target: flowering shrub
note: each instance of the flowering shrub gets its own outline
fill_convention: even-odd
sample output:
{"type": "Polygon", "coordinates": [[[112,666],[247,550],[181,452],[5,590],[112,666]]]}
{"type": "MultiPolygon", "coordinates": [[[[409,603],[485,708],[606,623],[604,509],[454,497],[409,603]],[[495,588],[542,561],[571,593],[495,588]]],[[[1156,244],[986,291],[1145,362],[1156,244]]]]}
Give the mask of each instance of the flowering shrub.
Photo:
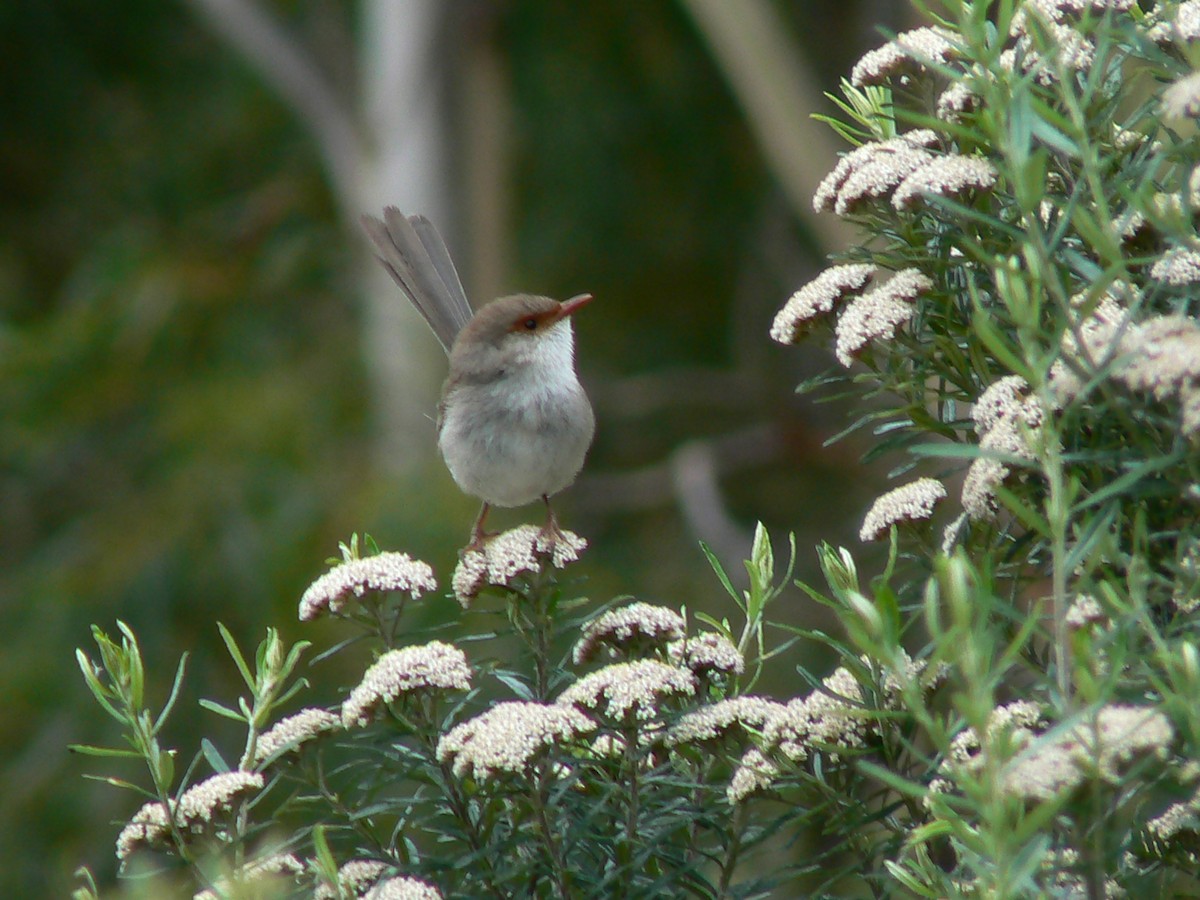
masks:
{"type": "Polygon", "coordinates": [[[845,84],[838,131],[857,145],[822,182],[813,205],[858,223],[868,239],[797,292],[776,317],[771,336],[782,343],[828,334],[844,372],[830,381],[874,405],[854,425],[880,434],[874,454],[903,453],[897,471],[910,481],[880,497],[863,522],[862,539],[893,538],[893,561],[869,591],[859,588],[848,553],[824,552],[829,586],[854,644],[870,658],[888,660],[915,644],[950,688],[932,703],[916,692],[903,692],[898,706],[918,723],[906,768],[887,772],[896,806],[894,844],[881,843],[872,879],[925,896],[1163,896],[1195,894],[1200,722],[1193,699],[1200,671],[1195,643],[1200,486],[1200,349],[1196,217],[1200,207],[1200,160],[1196,140],[1200,2],[1158,3],[1148,12],[1129,0],[1030,0],[1024,3],[949,5],[948,19],[902,34],[862,58],[845,84]]]}
{"type": "Polygon", "coordinates": [[[205,704],[246,727],[246,741],[236,761],[208,742],[181,776],[159,737],[168,712],[146,710],[138,642],[126,628],[119,643],[97,629],[100,664],[80,653],[84,677],[150,771],[148,795],[116,839],[124,871],[184,881],[196,895],[320,897],[782,895],[959,897],[1192,896],[1200,892],[1200,656],[1194,639],[1200,600],[1200,241],[1195,230],[1200,194],[1196,123],[1200,101],[1200,0],[1141,8],[1129,0],[1003,0],[995,4],[948,4],[945,18],[887,41],[856,64],[833,126],[854,145],[818,187],[813,206],[859,224],[865,240],[794,293],[770,328],[776,342],[827,339],[839,369],[808,386],[838,384],[880,438],[871,455],[894,454],[902,481],[865,511],[860,538],[890,541],[887,568],[865,584],[848,549],[820,548],[826,587],[800,586],[838,614],[845,636],[773,628],[768,606],[787,586],[760,527],[742,593],[716,568],[740,615],[739,625],[642,602],[597,611],[578,623],[566,576],[587,545],[569,533],[550,543],[530,525],[467,552],[445,589],[465,607],[498,601],[524,654],[503,667],[471,643],[415,637],[400,626],[405,608],[439,592],[431,569],[401,553],[359,553],[357,542],[302,597],[300,619],[333,616],[359,624],[375,650],[338,707],[284,713],[303,686],[294,675],[306,645],[286,649],[271,631],[251,664],[223,631],[249,693],[234,708],[205,704]],[[781,653],[800,640],[826,643],[841,664],[820,678],[781,653]],[[800,673],[793,698],[770,698],[754,691],[771,659],[800,673]]]}
{"type": "MultiPolygon", "coordinates": [[[[170,754],[157,739],[167,711],[155,716],[141,706],[142,665],[135,636],[124,627],[120,645],[97,629],[101,665],[79,653],[84,675],[99,701],[128,728],[128,737],[150,768],[153,794],[117,836],[116,852],[127,874],[154,865],[160,879],[185,869],[197,896],[435,897],[542,893],[569,896],[753,893],[791,877],[786,868],[764,874],[739,868],[785,822],[817,814],[803,805],[779,804],[778,797],[813,779],[802,763],[823,751],[833,760],[871,751],[897,728],[870,712],[875,694],[893,707],[901,683],[916,683],[923,665],[906,660],[896,673],[864,658],[837,672],[805,698],[785,704],[747,693],[761,668],[765,608],[781,592],[766,532],[756,535],[751,591],[734,596],[746,617],[740,634],[713,620],[702,630],[682,612],[638,601],[600,611],[583,623],[563,621],[559,571],[584,552],[584,541],[567,532],[550,548],[536,528],[521,526],[462,556],[449,594],[476,604],[497,596],[525,649],[523,664],[471,663],[462,649],[440,640],[394,646],[406,606],[438,588],[427,565],[398,553],[359,555],[357,540],[342,548],[346,558],[314,582],[299,602],[302,621],[328,615],[359,624],[378,651],[337,709],[310,707],[282,717],[277,714],[301,688],[292,675],[307,645],[286,649],[272,631],[249,666],[228,632],[221,630],[251,694],[232,709],[209,702],[206,706],[244,724],[247,734],[241,758],[228,762],[209,744],[177,786],[170,754]],[[754,821],[748,810],[759,803],[773,810],[770,826],[754,821]],[[218,769],[206,778],[196,774],[202,765],[218,769]],[[497,700],[497,687],[516,695],[497,700]]],[[[88,747],[98,755],[127,755],[88,747]]]]}

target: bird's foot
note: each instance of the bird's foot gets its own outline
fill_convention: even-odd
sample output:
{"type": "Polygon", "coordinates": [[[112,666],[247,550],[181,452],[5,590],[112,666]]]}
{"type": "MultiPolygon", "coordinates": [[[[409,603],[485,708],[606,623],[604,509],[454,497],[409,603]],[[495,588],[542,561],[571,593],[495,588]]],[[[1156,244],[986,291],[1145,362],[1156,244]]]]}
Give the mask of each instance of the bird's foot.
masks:
{"type": "Polygon", "coordinates": [[[471,539],[469,543],[459,551],[460,559],[470,552],[482,552],[486,542],[497,536],[499,532],[489,532],[484,529],[484,524],[491,506],[486,501],[482,506],[479,514],[472,528],[471,539]]]}
{"type": "Polygon", "coordinates": [[[549,502],[548,497],[543,497],[547,512],[547,518],[539,532],[537,544],[539,549],[543,549],[552,556],[559,540],[565,540],[564,534],[558,523],[557,518],[549,502]]]}
{"type": "Polygon", "coordinates": [[[470,542],[458,551],[460,559],[473,552],[483,552],[486,544],[499,535],[499,532],[478,530],[473,532],[470,542]]]}
{"type": "Polygon", "coordinates": [[[556,548],[557,543],[564,538],[563,532],[555,522],[553,525],[546,525],[541,528],[538,534],[537,543],[538,549],[543,551],[552,556],[556,548]]]}

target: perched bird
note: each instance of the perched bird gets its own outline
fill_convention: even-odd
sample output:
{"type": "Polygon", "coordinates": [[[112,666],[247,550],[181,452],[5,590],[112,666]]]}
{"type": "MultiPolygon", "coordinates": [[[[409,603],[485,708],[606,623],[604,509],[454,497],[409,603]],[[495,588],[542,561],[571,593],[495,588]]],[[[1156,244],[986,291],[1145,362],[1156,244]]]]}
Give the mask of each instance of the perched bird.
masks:
{"type": "Polygon", "coordinates": [[[438,407],[438,447],[458,487],[484,501],[472,531],[470,548],[478,548],[486,538],[484,525],[490,506],[517,507],[542,499],[548,511],[544,531],[552,541],[560,532],[549,498],[575,482],[594,434],[594,414],[575,372],[571,316],[593,298],[586,293],[562,302],[546,297],[520,294],[495,299],[473,314],[450,256],[436,228],[423,216],[405,216],[395,207],[386,207],[382,220],[366,214],[361,220],[381,263],[428,323],[449,356],[449,372],[438,407]]]}

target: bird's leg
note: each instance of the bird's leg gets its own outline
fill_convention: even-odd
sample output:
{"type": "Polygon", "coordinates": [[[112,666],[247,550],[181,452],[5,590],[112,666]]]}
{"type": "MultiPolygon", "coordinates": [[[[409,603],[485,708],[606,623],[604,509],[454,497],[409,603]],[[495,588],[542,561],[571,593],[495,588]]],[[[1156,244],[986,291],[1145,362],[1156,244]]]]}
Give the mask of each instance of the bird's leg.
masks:
{"type": "Polygon", "coordinates": [[[562,535],[556,516],[550,503],[549,495],[543,495],[542,499],[545,504],[547,513],[546,521],[541,531],[541,537],[545,539],[549,552],[553,553],[555,544],[562,535]]]}
{"type": "Polygon", "coordinates": [[[477,550],[481,550],[487,539],[495,536],[495,532],[489,533],[484,530],[484,524],[490,509],[490,504],[485,501],[482,506],[472,530],[472,535],[470,543],[465,547],[463,552],[467,552],[477,550]]]}

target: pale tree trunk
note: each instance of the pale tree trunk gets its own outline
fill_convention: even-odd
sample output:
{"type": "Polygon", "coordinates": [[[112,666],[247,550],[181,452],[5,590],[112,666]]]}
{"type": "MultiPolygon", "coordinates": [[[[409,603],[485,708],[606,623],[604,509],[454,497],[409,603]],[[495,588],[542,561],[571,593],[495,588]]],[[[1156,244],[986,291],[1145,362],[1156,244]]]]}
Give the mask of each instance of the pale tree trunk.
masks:
{"type": "MultiPolygon", "coordinates": [[[[378,215],[384,205],[394,205],[406,212],[420,212],[439,225],[457,258],[448,200],[443,101],[446,73],[441,69],[448,54],[438,44],[442,4],[439,0],[364,0],[362,11],[362,48],[360,72],[364,129],[369,136],[370,151],[360,167],[358,208],[378,215]]],[[[365,290],[364,344],[376,417],[378,460],[384,470],[403,473],[420,455],[435,452],[435,433],[430,418],[446,365],[440,347],[422,320],[375,261],[370,258],[365,290]]],[[[362,238],[355,224],[355,238],[362,238]]]]}
{"type": "Polygon", "coordinates": [[[265,5],[252,0],[189,0],[213,31],[243,57],[293,110],[316,144],[349,242],[362,247],[363,340],[375,430],[375,457],[385,470],[401,474],[434,448],[431,416],[446,363],[435,339],[370,254],[357,218],[364,212],[378,213],[386,204],[425,214],[445,231],[454,251],[453,228],[449,228],[448,178],[442,113],[445,49],[439,46],[445,4],[435,0],[362,0],[358,98],[340,95],[311,53],[265,5]]]}

